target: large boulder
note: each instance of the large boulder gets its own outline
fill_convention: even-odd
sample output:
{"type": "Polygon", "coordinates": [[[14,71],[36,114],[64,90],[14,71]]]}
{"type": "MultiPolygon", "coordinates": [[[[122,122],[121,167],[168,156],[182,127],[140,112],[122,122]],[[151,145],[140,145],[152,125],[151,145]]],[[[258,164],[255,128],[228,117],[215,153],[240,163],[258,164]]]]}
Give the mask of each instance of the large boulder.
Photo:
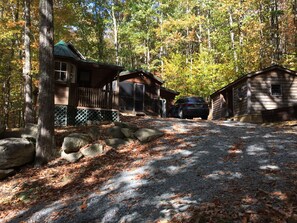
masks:
{"type": "Polygon", "coordinates": [[[99,128],[97,126],[93,126],[88,129],[88,134],[91,138],[93,141],[97,141],[99,139],[100,133],[101,132],[99,128]]]}
{"type": "Polygon", "coordinates": [[[24,164],[32,162],[34,158],[35,152],[35,148],[33,144],[26,139],[22,138],[8,138],[0,140],[0,169],[7,169],[24,165],[24,164]]]}
{"type": "Polygon", "coordinates": [[[135,132],[136,131],[139,129],[138,127],[130,123],[124,122],[114,122],[115,126],[121,127],[122,128],[126,128],[130,129],[135,132]]]}
{"type": "Polygon", "coordinates": [[[129,142],[123,139],[119,138],[113,138],[111,139],[107,139],[105,140],[106,144],[114,148],[116,148],[123,145],[127,145],[129,142]]]}
{"type": "Polygon", "coordinates": [[[87,134],[73,133],[64,138],[62,146],[62,150],[66,153],[78,152],[80,148],[81,148],[91,143],[92,140],[91,137],[87,134]]]}
{"type": "Polygon", "coordinates": [[[158,130],[146,128],[144,128],[137,130],[134,134],[134,135],[139,141],[143,143],[152,141],[153,140],[164,135],[164,133],[158,130]]]}
{"type": "Polygon", "coordinates": [[[8,169],[6,170],[0,170],[0,180],[5,178],[11,175],[15,172],[14,169],[8,169]]]}
{"type": "Polygon", "coordinates": [[[28,123],[25,128],[22,128],[10,130],[4,131],[1,135],[0,133],[0,137],[1,139],[8,138],[25,138],[31,141],[35,142],[37,137],[38,130],[38,126],[36,124],[28,123]]]}
{"type": "Polygon", "coordinates": [[[136,132],[129,128],[121,128],[121,132],[123,133],[126,138],[134,139],[135,137],[134,136],[134,132],[136,132]]]}
{"type": "Polygon", "coordinates": [[[81,152],[67,153],[64,151],[63,150],[61,154],[61,158],[62,158],[70,162],[72,162],[72,163],[77,161],[83,157],[83,154],[81,152]]]}
{"type": "Polygon", "coordinates": [[[118,126],[114,126],[112,127],[107,130],[107,134],[113,138],[121,138],[121,139],[125,138],[125,136],[122,132],[121,129],[122,128],[118,126]]]}
{"type": "Polygon", "coordinates": [[[83,148],[79,151],[86,157],[94,157],[103,153],[104,151],[104,146],[101,144],[95,143],[97,144],[94,144],[88,147],[84,148],[83,148]]]}

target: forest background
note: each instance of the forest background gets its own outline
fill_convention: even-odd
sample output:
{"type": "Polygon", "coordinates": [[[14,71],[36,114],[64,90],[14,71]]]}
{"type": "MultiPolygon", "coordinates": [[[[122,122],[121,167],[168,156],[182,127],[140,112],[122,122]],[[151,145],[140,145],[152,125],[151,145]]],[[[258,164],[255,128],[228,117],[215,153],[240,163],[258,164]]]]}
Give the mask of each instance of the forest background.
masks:
{"type": "MultiPolygon", "coordinates": [[[[120,65],[128,69],[142,68],[151,71],[165,80],[165,86],[180,92],[180,95],[197,95],[205,97],[244,74],[261,69],[275,63],[282,65],[292,70],[297,70],[297,0],[159,0],[54,0],[54,20],[55,42],[62,40],[70,42],[84,55],[89,59],[101,62],[120,65]]],[[[24,80],[25,30],[29,27],[29,32],[31,51],[31,72],[33,91],[37,89],[39,77],[38,72],[39,16],[37,0],[1,0],[0,8],[0,105],[3,110],[0,115],[0,120],[10,126],[19,126],[22,122],[24,107],[24,80]],[[26,1],[30,3],[30,23],[26,23],[25,19],[26,9],[28,15],[28,8],[24,6],[26,1]]]]}

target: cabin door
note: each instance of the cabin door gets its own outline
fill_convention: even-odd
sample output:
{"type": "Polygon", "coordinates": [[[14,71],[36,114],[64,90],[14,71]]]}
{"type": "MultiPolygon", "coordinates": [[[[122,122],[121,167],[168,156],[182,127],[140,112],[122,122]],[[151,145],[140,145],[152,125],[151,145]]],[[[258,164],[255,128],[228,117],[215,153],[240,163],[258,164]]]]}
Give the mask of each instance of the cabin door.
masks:
{"type": "Polygon", "coordinates": [[[136,84],[138,83],[134,84],[134,104],[135,112],[143,112],[144,110],[144,96],[145,86],[142,84],[136,84]]]}

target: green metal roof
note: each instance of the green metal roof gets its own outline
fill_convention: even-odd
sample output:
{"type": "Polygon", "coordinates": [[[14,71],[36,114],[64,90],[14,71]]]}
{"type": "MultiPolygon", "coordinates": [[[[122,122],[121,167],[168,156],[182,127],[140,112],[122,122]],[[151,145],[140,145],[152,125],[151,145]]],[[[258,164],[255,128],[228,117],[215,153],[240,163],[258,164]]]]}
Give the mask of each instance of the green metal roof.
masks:
{"type": "Polygon", "coordinates": [[[59,41],[54,47],[54,56],[58,56],[71,58],[77,60],[82,60],[86,59],[72,46],[72,44],[64,42],[65,41],[59,41]]]}
{"type": "Polygon", "coordinates": [[[81,62],[85,64],[88,64],[92,66],[99,66],[108,67],[111,69],[112,69],[121,71],[125,69],[123,67],[111,64],[102,63],[94,61],[88,60],[70,43],[65,42],[61,40],[54,46],[54,56],[56,56],[66,58],[70,58],[81,62]]]}

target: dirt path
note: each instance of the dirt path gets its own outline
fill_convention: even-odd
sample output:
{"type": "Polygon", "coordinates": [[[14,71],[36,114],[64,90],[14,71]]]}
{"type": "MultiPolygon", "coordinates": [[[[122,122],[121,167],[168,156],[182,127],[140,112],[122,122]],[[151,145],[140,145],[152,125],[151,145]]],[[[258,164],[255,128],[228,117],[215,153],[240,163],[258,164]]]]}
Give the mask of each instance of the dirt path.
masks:
{"type": "Polygon", "coordinates": [[[128,166],[95,189],[82,194],[78,194],[67,200],[36,205],[8,219],[8,222],[162,222],[216,222],[221,221],[230,222],[276,222],[293,219],[297,220],[297,199],[296,194],[297,180],[297,130],[290,128],[276,128],[232,122],[217,122],[194,120],[164,119],[154,119],[144,118],[133,121],[138,125],[155,127],[165,132],[165,136],[147,145],[136,145],[118,150],[119,154],[128,152],[133,155],[128,166]]]}

